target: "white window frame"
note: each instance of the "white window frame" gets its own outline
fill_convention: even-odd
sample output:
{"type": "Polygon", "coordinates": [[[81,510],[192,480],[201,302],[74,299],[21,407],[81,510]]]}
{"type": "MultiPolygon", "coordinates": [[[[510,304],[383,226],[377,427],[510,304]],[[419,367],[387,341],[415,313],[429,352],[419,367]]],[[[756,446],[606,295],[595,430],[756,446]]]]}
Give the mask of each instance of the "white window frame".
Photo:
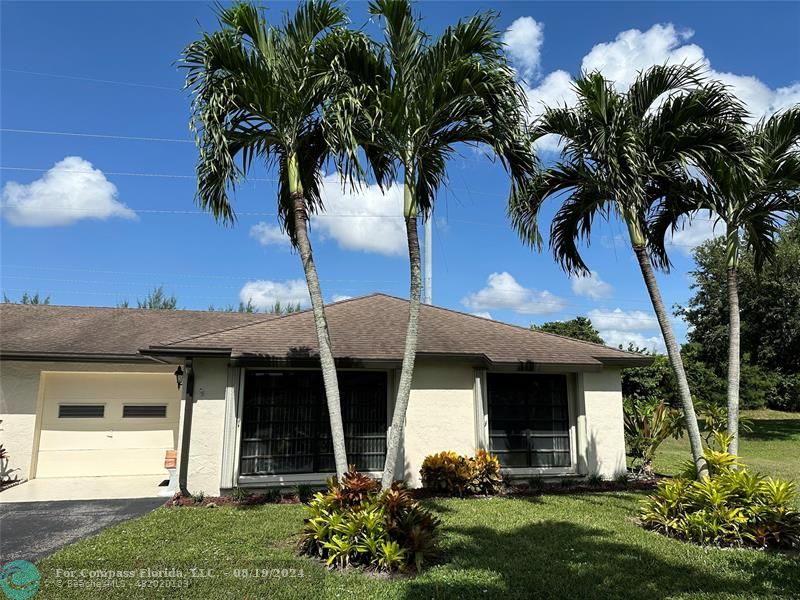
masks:
{"type": "MultiPolygon", "coordinates": [[[[255,488],[293,486],[305,484],[322,485],[328,479],[335,476],[336,472],[314,473],[298,473],[278,475],[240,475],[240,467],[243,404],[245,392],[245,376],[247,371],[313,371],[320,372],[320,368],[310,367],[229,367],[228,382],[226,389],[225,418],[220,489],[231,489],[236,487],[255,488]]],[[[337,371],[366,372],[373,372],[377,371],[386,373],[387,389],[387,415],[386,428],[387,444],[391,433],[391,425],[396,394],[396,378],[394,369],[381,367],[374,368],[342,368],[337,371]]],[[[369,471],[364,473],[378,479],[383,472],[369,471]]],[[[402,450],[397,464],[404,465],[404,456],[402,450]]]]}
{"type": "Polygon", "coordinates": [[[570,447],[570,465],[563,467],[503,467],[502,472],[513,478],[519,478],[541,476],[555,476],[578,475],[577,433],[576,378],[575,373],[545,373],[498,370],[476,369],[474,388],[476,428],[476,449],[490,450],[488,395],[488,373],[507,374],[516,373],[524,375],[564,375],[566,379],[568,419],[569,424],[568,435],[570,447]]]}

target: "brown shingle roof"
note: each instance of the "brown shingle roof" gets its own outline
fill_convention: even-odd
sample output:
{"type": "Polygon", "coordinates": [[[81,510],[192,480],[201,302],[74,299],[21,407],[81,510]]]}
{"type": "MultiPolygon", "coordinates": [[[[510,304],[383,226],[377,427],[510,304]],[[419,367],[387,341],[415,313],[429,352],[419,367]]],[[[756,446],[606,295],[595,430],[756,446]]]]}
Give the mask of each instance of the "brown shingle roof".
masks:
{"type": "Polygon", "coordinates": [[[240,325],[274,319],[275,315],[200,311],[127,309],[73,306],[0,304],[0,354],[6,357],[18,355],[45,356],[55,355],[100,356],[143,358],[138,350],[165,339],[178,339],[240,325]]]}
{"type": "MultiPolygon", "coordinates": [[[[649,364],[649,358],[600,345],[566,338],[438,307],[423,305],[421,309],[418,348],[419,355],[459,355],[488,361],[493,364],[533,363],[543,365],[568,365],[599,366],[605,364],[628,366],[649,364]]],[[[408,315],[408,301],[383,294],[375,294],[327,305],[326,311],[335,357],[339,359],[398,361],[402,359],[408,315]]],[[[312,312],[308,310],[257,323],[238,325],[227,330],[205,335],[196,335],[150,347],[152,353],[218,349],[230,350],[232,356],[240,358],[255,357],[282,359],[319,355],[312,312]]]]}

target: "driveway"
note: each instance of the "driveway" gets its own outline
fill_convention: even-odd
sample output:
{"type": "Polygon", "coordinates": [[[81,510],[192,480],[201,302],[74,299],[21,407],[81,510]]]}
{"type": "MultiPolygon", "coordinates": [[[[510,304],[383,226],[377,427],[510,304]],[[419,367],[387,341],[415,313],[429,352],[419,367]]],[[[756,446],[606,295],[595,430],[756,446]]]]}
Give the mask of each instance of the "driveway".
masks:
{"type": "Polygon", "coordinates": [[[165,477],[157,475],[143,476],[66,477],[62,478],[36,478],[14,486],[0,492],[0,504],[7,503],[76,500],[91,500],[149,498],[166,495],[170,495],[165,486],[159,486],[165,477]]]}
{"type": "Polygon", "coordinates": [[[165,498],[140,498],[134,499],[28,502],[8,502],[0,504],[0,562],[5,563],[12,560],[21,559],[36,562],[64,546],[96,533],[109,526],[146,514],[164,503],[165,498]]]}

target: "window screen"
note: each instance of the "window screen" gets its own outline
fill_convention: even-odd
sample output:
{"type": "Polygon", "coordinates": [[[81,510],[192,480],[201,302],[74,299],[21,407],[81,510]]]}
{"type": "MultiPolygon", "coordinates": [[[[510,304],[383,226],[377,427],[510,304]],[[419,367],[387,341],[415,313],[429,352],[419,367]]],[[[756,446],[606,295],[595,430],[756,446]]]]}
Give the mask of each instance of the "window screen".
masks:
{"type": "MultiPolygon", "coordinates": [[[[264,372],[248,371],[245,378],[240,471],[242,475],[263,475],[335,471],[328,413],[321,373],[316,371],[272,371],[264,372]]],[[[362,471],[381,470],[385,461],[387,418],[387,381],[385,372],[344,372],[338,374],[345,439],[349,462],[362,471]]]]}
{"type": "Polygon", "coordinates": [[[162,404],[126,405],[123,406],[123,418],[166,418],[167,406],[162,404]]]}
{"type": "Polygon", "coordinates": [[[491,452],[497,455],[503,467],[568,467],[571,463],[569,440],[569,419],[567,401],[566,377],[561,375],[499,374],[489,373],[487,377],[490,444],[491,452]]]}
{"type": "Polygon", "coordinates": [[[58,418],[104,418],[104,404],[59,404],[58,418]]]}

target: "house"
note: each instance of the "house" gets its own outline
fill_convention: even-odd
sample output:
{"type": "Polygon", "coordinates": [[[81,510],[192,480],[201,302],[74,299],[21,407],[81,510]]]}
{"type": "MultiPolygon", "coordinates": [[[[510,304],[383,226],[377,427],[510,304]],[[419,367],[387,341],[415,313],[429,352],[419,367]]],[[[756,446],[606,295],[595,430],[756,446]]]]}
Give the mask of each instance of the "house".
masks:
{"type": "MultiPolygon", "coordinates": [[[[36,478],[150,475],[162,480],[165,450],[177,449],[181,478],[190,490],[214,494],[237,487],[262,487],[320,482],[333,473],[334,464],[312,312],[304,311],[283,316],[216,312],[7,305],[0,306],[0,439],[23,477],[36,478]]],[[[397,477],[419,486],[419,470],[425,455],[448,449],[468,455],[483,447],[498,455],[508,475],[519,477],[599,474],[610,478],[625,468],[620,369],[649,364],[649,358],[595,344],[577,341],[438,307],[422,305],[417,360],[397,477]]],[[[408,301],[376,293],[329,305],[326,309],[337,364],[349,461],[361,470],[378,473],[382,470],[405,337],[408,301]]]]}

